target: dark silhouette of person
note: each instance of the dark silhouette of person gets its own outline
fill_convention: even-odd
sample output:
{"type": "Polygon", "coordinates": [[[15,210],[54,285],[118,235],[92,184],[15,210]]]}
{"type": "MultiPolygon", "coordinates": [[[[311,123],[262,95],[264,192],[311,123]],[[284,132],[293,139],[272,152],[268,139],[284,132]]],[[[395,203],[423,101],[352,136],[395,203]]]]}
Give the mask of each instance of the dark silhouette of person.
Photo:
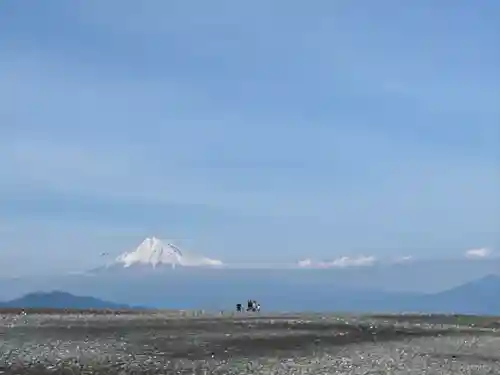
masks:
{"type": "Polygon", "coordinates": [[[241,312],[242,310],[242,304],[238,303],[236,306],[236,308],[237,312],[241,312]]]}

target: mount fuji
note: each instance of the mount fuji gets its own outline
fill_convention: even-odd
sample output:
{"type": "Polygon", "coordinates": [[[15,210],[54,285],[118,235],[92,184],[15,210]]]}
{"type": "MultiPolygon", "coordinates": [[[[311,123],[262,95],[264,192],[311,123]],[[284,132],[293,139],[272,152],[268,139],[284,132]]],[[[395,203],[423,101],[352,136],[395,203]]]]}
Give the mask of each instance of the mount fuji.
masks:
{"type": "Polygon", "coordinates": [[[155,237],[148,237],[134,250],[130,252],[126,252],[118,256],[109,264],[105,267],[122,268],[139,267],[154,268],[168,266],[175,268],[176,266],[189,267],[219,267],[225,265],[222,261],[205,257],[197,254],[185,252],[170,242],[165,242],[155,237]]]}

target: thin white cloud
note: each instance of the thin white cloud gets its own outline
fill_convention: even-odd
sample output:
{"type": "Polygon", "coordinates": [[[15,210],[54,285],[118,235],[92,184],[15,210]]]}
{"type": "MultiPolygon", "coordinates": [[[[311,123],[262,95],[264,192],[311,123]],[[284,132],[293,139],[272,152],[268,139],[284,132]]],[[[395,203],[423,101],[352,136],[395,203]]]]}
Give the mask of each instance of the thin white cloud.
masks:
{"type": "Polygon", "coordinates": [[[373,256],[369,256],[359,255],[361,256],[352,257],[344,256],[330,261],[322,262],[324,261],[315,262],[310,259],[305,259],[298,262],[298,266],[304,268],[340,268],[357,267],[372,266],[376,263],[377,259],[373,256]]]}
{"type": "Polygon", "coordinates": [[[314,264],[313,263],[311,259],[306,259],[299,261],[298,264],[299,267],[310,267],[314,264]]]}
{"type": "Polygon", "coordinates": [[[344,257],[339,258],[329,263],[331,266],[336,267],[342,267],[340,268],[346,267],[369,266],[374,265],[375,261],[376,263],[376,258],[373,256],[361,256],[355,257],[353,258],[344,256],[344,257]]]}
{"type": "Polygon", "coordinates": [[[401,264],[402,263],[407,263],[414,260],[414,257],[411,255],[407,255],[405,256],[401,256],[394,259],[393,263],[401,264]]]}
{"type": "Polygon", "coordinates": [[[484,247],[480,248],[470,249],[465,252],[465,257],[469,258],[470,259],[474,259],[485,258],[490,256],[494,253],[491,249],[484,247]]]}

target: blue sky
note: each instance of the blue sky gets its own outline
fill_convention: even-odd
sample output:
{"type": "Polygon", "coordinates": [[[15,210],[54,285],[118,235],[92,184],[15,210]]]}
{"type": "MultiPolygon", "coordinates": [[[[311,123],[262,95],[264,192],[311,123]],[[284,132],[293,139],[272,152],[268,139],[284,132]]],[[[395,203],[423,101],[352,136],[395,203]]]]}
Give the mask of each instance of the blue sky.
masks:
{"type": "Polygon", "coordinates": [[[148,235],[174,239],[178,244],[229,262],[270,262],[308,258],[326,259],[363,254],[384,258],[410,255],[426,258],[458,257],[469,247],[500,247],[500,178],[499,174],[500,104],[500,5],[499,1],[431,0],[404,2],[393,0],[367,1],[218,1],[214,2],[158,1],[53,1],[25,3],[9,0],[0,3],[0,171],[0,261],[13,272],[74,267],[75,262],[82,268],[100,261],[98,253],[128,251],[148,235]]]}

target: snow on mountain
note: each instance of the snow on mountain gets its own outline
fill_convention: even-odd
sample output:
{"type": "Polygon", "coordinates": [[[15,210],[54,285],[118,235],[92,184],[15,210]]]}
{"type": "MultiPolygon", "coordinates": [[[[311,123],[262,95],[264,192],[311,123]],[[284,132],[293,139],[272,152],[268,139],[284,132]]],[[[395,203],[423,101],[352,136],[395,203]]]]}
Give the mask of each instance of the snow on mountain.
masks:
{"type": "Polygon", "coordinates": [[[155,267],[162,265],[170,265],[174,268],[176,265],[189,267],[218,266],[224,265],[220,260],[211,259],[196,254],[184,252],[172,243],[165,242],[155,237],[151,237],[144,240],[134,251],[121,254],[114,261],[113,265],[120,265],[126,268],[136,265],[143,265],[155,267]]]}

